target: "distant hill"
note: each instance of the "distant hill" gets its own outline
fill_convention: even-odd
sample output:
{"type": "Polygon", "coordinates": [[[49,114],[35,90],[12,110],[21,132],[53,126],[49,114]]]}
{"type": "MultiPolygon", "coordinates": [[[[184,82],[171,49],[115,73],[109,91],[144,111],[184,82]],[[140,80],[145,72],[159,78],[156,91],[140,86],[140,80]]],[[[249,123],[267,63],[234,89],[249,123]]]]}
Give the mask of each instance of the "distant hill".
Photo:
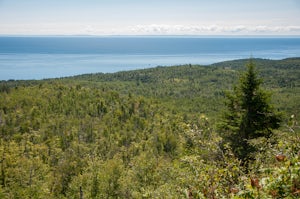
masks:
{"type": "MultiPolygon", "coordinates": [[[[280,60],[263,59],[257,58],[253,58],[258,67],[264,66],[268,66],[272,65],[272,67],[279,68],[283,67],[292,68],[296,68],[300,66],[300,57],[295,57],[293,58],[288,58],[280,60]]],[[[226,61],[213,64],[211,66],[230,67],[236,68],[240,68],[244,66],[249,60],[250,59],[242,59],[238,60],[226,61]]]]}
{"type": "MultiPolygon", "coordinates": [[[[246,64],[250,59],[239,59],[241,60],[236,60],[220,62],[209,65],[185,65],[164,67],[160,66],[154,68],[120,72],[106,74],[102,73],[87,74],[71,77],[71,79],[87,80],[92,81],[135,81],[139,80],[143,82],[156,82],[160,79],[181,78],[188,76],[191,79],[200,78],[203,74],[201,73],[207,73],[211,71],[230,70],[242,70],[246,64]]],[[[274,72],[274,70],[283,70],[293,76],[299,76],[300,62],[300,57],[290,58],[279,60],[260,59],[254,58],[253,59],[257,67],[262,74],[264,77],[265,75],[267,79],[270,72],[274,72]]],[[[272,75],[279,76],[278,71],[272,75]]]]}
{"type": "MultiPolygon", "coordinates": [[[[189,110],[193,113],[202,112],[216,114],[223,107],[223,101],[224,91],[232,89],[232,84],[238,80],[239,73],[246,68],[245,66],[249,59],[243,59],[239,60],[227,61],[204,66],[198,65],[186,65],[163,67],[158,67],[147,69],[120,72],[109,74],[98,73],[92,74],[86,74],[63,79],[63,81],[75,81],[80,82],[85,85],[92,85],[103,89],[108,88],[115,90],[122,93],[132,93],[143,96],[164,99],[166,103],[173,104],[176,109],[181,109],[189,110]]],[[[300,101],[300,58],[290,58],[286,59],[280,60],[253,59],[264,81],[264,87],[275,93],[274,100],[282,108],[288,112],[299,110],[300,104],[296,101],[300,101]]]]}
{"type": "MultiPolygon", "coordinates": [[[[0,90],[4,90],[11,87],[60,82],[71,85],[78,84],[82,86],[97,88],[104,90],[113,90],[121,94],[131,94],[158,99],[166,106],[181,112],[188,112],[188,114],[196,115],[200,112],[210,115],[216,115],[223,106],[224,91],[232,89],[232,85],[238,80],[239,73],[246,68],[245,66],[249,59],[242,59],[217,63],[210,65],[185,65],[164,67],[160,66],[153,68],[119,72],[106,74],[102,73],[86,74],[70,77],[37,81],[1,81],[0,90]]],[[[274,100],[280,108],[290,113],[300,111],[300,58],[290,58],[281,60],[253,59],[264,81],[264,87],[274,93],[274,100]]]]}

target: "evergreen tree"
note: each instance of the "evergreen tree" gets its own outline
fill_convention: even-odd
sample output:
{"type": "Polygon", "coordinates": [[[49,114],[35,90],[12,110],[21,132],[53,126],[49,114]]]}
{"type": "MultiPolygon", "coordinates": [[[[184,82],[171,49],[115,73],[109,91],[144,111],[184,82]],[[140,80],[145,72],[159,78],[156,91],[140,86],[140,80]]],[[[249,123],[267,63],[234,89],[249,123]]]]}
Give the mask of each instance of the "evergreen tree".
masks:
{"type": "Polygon", "coordinates": [[[255,147],[248,142],[252,140],[261,137],[269,138],[272,136],[273,130],[279,128],[281,119],[279,113],[275,111],[270,102],[270,94],[261,88],[262,79],[259,78],[254,64],[251,59],[247,66],[247,71],[241,75],[238,83],[234,88],[233,92],[226,95],[227,99],[226,103],[227,109],[224,113],[223,120],[219,129],[225,142],[228,143],[236,157],[240,158],[245,163],[251,160],[251,153],[256,151],[255,147]]]}

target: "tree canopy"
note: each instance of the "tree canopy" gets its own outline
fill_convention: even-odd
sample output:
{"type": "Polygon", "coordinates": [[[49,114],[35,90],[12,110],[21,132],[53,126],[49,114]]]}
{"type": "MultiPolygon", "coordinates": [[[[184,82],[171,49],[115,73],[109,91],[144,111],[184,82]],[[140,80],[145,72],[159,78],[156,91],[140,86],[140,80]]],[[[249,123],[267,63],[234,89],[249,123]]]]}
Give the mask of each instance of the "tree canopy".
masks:
{"type": "Polygon", "coordinates": [[[247,96],[243,90],[248,85],[243,79],[247,79],[246,73],[241,76],[243,87],[238,83],[231,95],[227,95],[227,119],[223,118],[224,128],[218,130],[215,125],[220,119],[219,112],[225,108],[222,103],[225,98],[224,91],[232,87],[244,65],[244,60],[224,62],[214,66],[204,66],[192,65],[165,67],[108,74],[94,74],[65,78],[36,81],[0,81],[0,198],[44,198],[48,199],[115,198],[283,198],[300,198],[300,129],[297,121],[300,105],[300,59],[274,60],[255,60],[265,83],[262,82],[253,67],[254,81],[253,102],[256,108],[252,112],[258,111],[251,121],[261,118],[260,123],[249,124],[256,134],[248,134],[249,143],[262,144],[266,136],[278,142],[269,142],[254,153],[255,159],[251,162],[247,173],[240,159],[232,155],[231,151],[220,148],[221,134],[231,135],[236,134],[232,141],[239,141],[239,129],[243,123],[244,130],[248,124],[246,118],[247,96]],[[278,124],[268,125],[277,119],[277,114],[269,101],[271,96],[261,89],[262,85],[274,92],[272,100],[279,108],[287,113],[280,129],[273,131],[278,124]],[[265,125],[262,121],[266,121],[265,128],[257,129],[259,125],[265,125]]]}

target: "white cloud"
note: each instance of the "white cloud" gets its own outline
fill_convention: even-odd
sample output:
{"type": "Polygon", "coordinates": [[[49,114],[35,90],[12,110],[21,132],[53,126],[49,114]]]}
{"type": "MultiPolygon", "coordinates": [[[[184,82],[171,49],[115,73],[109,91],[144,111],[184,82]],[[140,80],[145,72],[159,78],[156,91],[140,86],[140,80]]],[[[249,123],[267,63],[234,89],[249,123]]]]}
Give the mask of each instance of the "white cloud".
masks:
{"type": "Polygon", "coordinates": [[[300,34],[300,26],[246,26],[242,25],[234,26],[222,26],[218,25],[200,26],[202,25],[196,26],[197,25],[191,26],[177,25],[155,24],[149,25],[138,25],[131,28],[131,32],[135,34],[186,34],[190,35],[205,34],[291,34],[293,35],[300,34]]]}
{"type": "Polygon", "coordinates": [[[0,24],[0,34],[38,34],[42,35],[47,34],[58,34],[69,35],[76,34],[99,35],[269,35],[300,35],[300,26],[268,26],[264,25],[254,26],[239,25],[233,26],[211,25],[180,25],[158,24],[129,26],[124,26],[92,24],[80,24],[76,23],[72,24],[56,23],[44,23],[42,24],[24,24],[20,25],[6,24],[0,24]]]}

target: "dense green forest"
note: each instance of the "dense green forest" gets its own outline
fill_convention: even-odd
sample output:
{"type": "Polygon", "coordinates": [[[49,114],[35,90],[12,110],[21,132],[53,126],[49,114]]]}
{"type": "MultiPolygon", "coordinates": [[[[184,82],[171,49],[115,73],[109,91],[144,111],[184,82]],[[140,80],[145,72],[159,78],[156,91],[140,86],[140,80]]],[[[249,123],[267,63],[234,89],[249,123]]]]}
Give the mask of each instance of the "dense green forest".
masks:
{"type": "Polygon", "coordinates": [[[226,144],[222,132],[221,123],[226,111],[227,91],[234,91],[240,80],[241,74],[245,73],[248,60],[227,61],[207,66],[189,65],[162,67],[106,74],[101,73],[54,79],[18,81],[14,80],[0,82],[0,198],[164,198],[300,198],[300,131],[299,127],[300,95],[300,57],[280,60],[251,59],[258,71],[258,75],[263,81],[261,85],[274,108],[281,116],[280,127],[275,129],[269,137],[257,137],[249,143],[257,149],[251,155],[252,159],[245,165],[235,152],[234,145],[226,144]]]}

